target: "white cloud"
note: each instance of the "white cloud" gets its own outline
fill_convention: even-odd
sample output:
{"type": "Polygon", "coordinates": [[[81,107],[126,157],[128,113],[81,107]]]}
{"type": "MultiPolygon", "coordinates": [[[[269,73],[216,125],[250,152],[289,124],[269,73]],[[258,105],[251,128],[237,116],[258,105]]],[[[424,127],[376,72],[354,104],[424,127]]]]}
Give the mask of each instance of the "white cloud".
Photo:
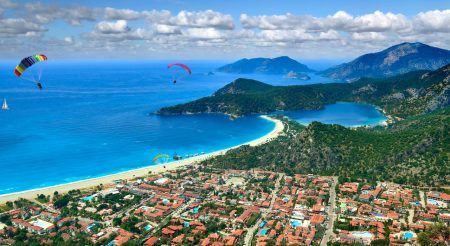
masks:
{"type": "Polygon", "coordinates": [[[0,34],[13,35],[26,35],[30,36],[30,35],[34,36],[40,33],[47,31],[47,29],[40,25],[35,23],[32,23],[23,19],[20,19],[11,18],[7,19],[0,19],[0,34]]]}
{"type": "Polygon", "coordinates": [[[210,10],[205,10],[207,11],[191,12],[187,11],[183,11],[179,12],[176,16],[170,18],[170,22],[174,25],[190,27],[211,27],[219,29],[233,29],[234,25],[233,18],[229,15],[224,14],[210,10]]]}
{"type": "Polygon", "coordinates": [[[333,30],[329,30],[325,32],[320,32],[318,38],[320,40],[338,40],[340,37],[339,33],[337,31],[333,30]]]}
{"type": "Polygon", "coordinates": [[[147,30],[143,28],[132,29],[128,26],[128,22],[125,20],[119,20],[112,22],[104,21],[100,22],[95,26],[94,30],[86,35],[90,41],[97,41],[101,40],[105,42],[119,42],[133,40],[150,40],[153,36],[153,32],[147,30]]]}
{"type": "Polygon", "coordinates": [[[301,30],[265,30],[261,31],[261,37],[265,40],[263,41],[280,42],[301,42],[311,40],[313,39],[313,35],[305,32],[301,30]]]}
{"type": "Polygon", "coordinates": [[[230,30],[234,28],[234,24],[233,19],[230,15],[224,14],[210,10],[193,12],[185,11],[180,11],[177,15],[173,16],[170,11],[164,10],[161,11],[154,10],[150,11],[145,11],[141,14],[152,24],[159,24],[182,27],[211,28],[222,29],[226,29],[230,30]]]}
{"type": "Polygon", "coordinates": [[[450,9],[445,10],[437,10],[424,12],[420,12],[415,18],[414,21],[416,29],[422,32],[428,33],[433,32],[450,32],[450,9]]]}
{"type": "Polygon", "coordinates": [[[349,31],[368,32],[376,32],[393,31],[404,30],[410,28],[410,24],[404,15],[400,14],[395,14],[388,12],[389,13],[384,13],[380,11],[375,11],[374,13],[360,16],[356,17],[351,21],[349,23],[349,31]]]}
{"type": "Polygon", "coordinates": [[[0,7],[5,8],[14,8],[18,7],[18,4],[13,2],[9,0],[0,0],[0,7]]]}
{"type": "Polygon", "coordinates": [[[65,42],[70,44],[74,42],[73,38],[71,37],[65,37],[64,39],[64,43],[65,42]]]}
{"type": "Polygon", "coordinates": [[[157,24],[153,26],[156,33],[161,34],[181,34],[180,28],[176,26],[167,25],[163,24],[157,24]]]}
{"type": "Polygon", "coordinates": [[[315,18],[310,16],[298,16],[288,13],[284,15],[273,15],[269,16],[265,15],[257,16],[250,16],[246,14],[240,14],[240,22],[244,28],[256,28],[266,30],[291,29],[297,29],[302,28],[304,29],[311,25],[317,24],[315,18]]]}
{"type": "Polygon", "coordinates": [[[188,28],[182,31],[183,35],[184,36],[191,39],[221,39],[225,38],[225,35],[221,32],[213,28],[188,28]]]}
{"type": "Polygon", "coordinates": [[[128,25],[127,21],[125,20],[118,20],[115,22],[111,22],[103,21],[97,24],[95,28],[96,31],[103,34],[113,34],[129,32],[131,29],[128,25]]]}
{"type": "Polygon", "coordinates": [[[370,41],[385,40],[386,38],[386,36],[381,33],[375,32],[364,32],[360,33],[353,33],[351,37],[352,37],[353,40],[366,41],[370,41]]]}
{"type": "MultiPolygon", "coordinates": [[[[257,55],[261,52],[313,56],[342,54],[346,56],[379,50],[393,44],[406,41],[413,42],[418,41],[450,49],[450,10],[435,10],[423,12],[407,17],[400,13],[395,13],[378,11],[357,15],[343,11],[338,11],[327,16],[297,15],[289,13],[277,15],[251,15],[242,13],[236,21],[231,15],[212,10],[192,11],[183,10],[175,13],[165,10],[149,10],[119,9],[108,7],[94,8],[82,6],[43,3],[35,1],[28,3],[0,0],[0,44],[6,49],[15,45],[1,40],[13,39],[18,43],[16,49],[40,49],[75,48],[86,53],[107,50],[118,50],[128,55],[147,51],[176,54],[184,51],[186,47],[203,47],[200,51],[204,56],[225,53],[234,54],[238,56],[252,52],[257,55]],[[64,21],[67,34],[59,39],[51,38],[61,25],[51,25],[58,21],[64,21]],[[69,32],[74,28],[67,25],[83,25],[78,30],[92,29],[81,34],[69,32]],[[208,53],[203,52],[207,49],[208,53]]],[[[190,49],[194,54],[196,49],[190,49]]]]}
{"type": "Polygon", "coordinates": [[[76,26],[81,24],[81,21],[92,21],[96,20],[97,10],[91,8],[80,6],[65,7],[61,7],[57,5],[48,5],[38,2],[36,3],[28,3],[23,5],[24,9],[28,10],[27,18],[33,19],[42,24],[47,24],[51,22],[56,20],[61,19],[72,25],[76,26]]]}
{"type": "Polygon", "coordinates": [[[268,16],[264,15],[260,16],[250,16],[246,14],[241,14],[240,19],[241,23],[244,28],[256,28],[264,30],[295,29],[302,29],[308,31],[327,31],[331,29],[342,31],[355,31],[360,32],[399,30],[409,28],[410,25],[406,17],[400,14],[386,13],[376,11],[373,13],[355,17],[343,11],[337,11],[334,15],[323,18],[319,18],[307,15],[305,16],[299,16],[288,13],[284,15],[276,15],[268,16]]]}
{"type": "Polygon", "coordinates": [[[129,9],[115,9],[110,7],[106,7],[108,8],[105,8],[105,16],[107,19],[118,20],[134,20],[138,19],[142,17],[142,15],[140,12],[129,9]]]}

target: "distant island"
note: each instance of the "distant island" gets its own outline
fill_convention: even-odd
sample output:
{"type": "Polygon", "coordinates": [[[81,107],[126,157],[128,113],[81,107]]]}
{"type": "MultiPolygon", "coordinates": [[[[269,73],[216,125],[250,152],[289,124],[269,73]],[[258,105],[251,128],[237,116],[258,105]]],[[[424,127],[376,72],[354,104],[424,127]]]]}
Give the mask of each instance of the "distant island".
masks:
{"type": "Polygon", "coordinates": [[[304,80],[309,80],[312,78],[306,74],[302,73],[298,73],[293,71],[291,71],[285,75],[285,78],[293,79],[304,80]]]}
{"type": "Polygon", "coordinates": [[[345,80],[351,82],[363,77],[372,77],[377,78],[391,76],[418,70],[435,70],[449,63],[450,63],[450,51],[427,45],[422,43],[417,42],[415,43],[402,43],[388,48],[382,51],[363,55],[350,62],[346,63],[324,70],[320,74],[333,79],[345,80]]]}
{"type": "Polygon", "coordinates": [[[165,115],[176,114],[207,113],[223,113],[238,116],[256,113],[267,113],[280,110],[319,109],[328,104],[332,104],[339,101],[362,102],[378,106],[390,115],[402,118],[407,116],[419,114],[448,106],[450,99],[449,91],[450,64],[435,71],[421,70],[383,79],[369,78],[363,78],[353,83],[339,83],[285,86],[274,86],[250,79],[238,79],[220,89],[211,96],[175,106],[162,108],[156,113],[165,115]]]}
{"type": "MultiPolygon", "coordinates": [[[[217,71],[226,73],[249,74],[253,73],[266,74],[274,74],[287,75],[290,73],[300,74],[314,71],[305,65],[287,56],[282,56],[275,58],[264,58],[242,59],[235,62],[218,68],[217,71]]],[[[299,76],[303,79],[307,77],[304,76],[299,76]]]]}

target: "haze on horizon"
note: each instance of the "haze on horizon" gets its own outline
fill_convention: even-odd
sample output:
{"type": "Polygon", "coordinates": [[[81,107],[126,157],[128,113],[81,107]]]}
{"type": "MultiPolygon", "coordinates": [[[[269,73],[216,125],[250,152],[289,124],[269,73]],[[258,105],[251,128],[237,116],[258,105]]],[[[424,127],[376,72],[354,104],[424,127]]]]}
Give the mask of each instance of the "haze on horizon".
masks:
{"type": "Polygon", "coordinates": [[[244,57],[271,57],[286,55],[302,60],[337,59],[350,59],[365,53],[378,51],[401,42],[420,42],[446,49],[450,49],[450,2],[440,1],[374,1],[369,3],[358,1],[283,1],[283,5],[276,1],[267,1],[226,2],[217,0],[205,1],[180,1],[176,0],[164,1],[86,1],[22,1],[0,0],[0,39],[2,60],[14,60],[35,53],[44,53],[53,59],[204,59],[213,60],[236,59],[244,57]]]}

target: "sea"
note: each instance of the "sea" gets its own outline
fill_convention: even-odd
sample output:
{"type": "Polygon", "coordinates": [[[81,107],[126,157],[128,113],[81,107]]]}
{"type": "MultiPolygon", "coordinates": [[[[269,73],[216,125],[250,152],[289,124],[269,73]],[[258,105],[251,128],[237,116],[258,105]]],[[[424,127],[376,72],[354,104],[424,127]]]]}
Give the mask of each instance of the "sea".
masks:
{"type": "MultiPolygon", "coordinates": [[[[175,85],[172,81],[175,74],[167,68],[168,61],[48,61],[39,66],[39,71],[30,70],[30,74],[41,75],[42,91],[38,90],[34,83],[16,77],[13,73],[15,61],[0,61],[0,100],[6,99],[11,110],[0,112],[0,194],[6,194],[102,176],[155,164],[152,158],[159,154],[186,156],[198,155],[238,145],[259,138],[274,129],[274,123],[254,115],[231,120],[226,115],[216,114],[161,116],[154,114],[159,108],[186,102],[210,95],[218,89],[240,77],[256,79],[274,85],[288,85],[336,82],[314,74],[309,74],[312,79],[307,81],[285,78],[281,75],[241,74],[228,74],[215,72],[215,68],[228,63],[223,61],[181,61],[192,68],[192,75],[180,77],[175,85]]],[[[336,123],[348,126],[374,124],[383,120],[384,116],[372,106],[352,103],[337,103],[322,110],[287,112],[288,116],[302,123],[307,123],[315,120],[327,123],[336,123]]]]}

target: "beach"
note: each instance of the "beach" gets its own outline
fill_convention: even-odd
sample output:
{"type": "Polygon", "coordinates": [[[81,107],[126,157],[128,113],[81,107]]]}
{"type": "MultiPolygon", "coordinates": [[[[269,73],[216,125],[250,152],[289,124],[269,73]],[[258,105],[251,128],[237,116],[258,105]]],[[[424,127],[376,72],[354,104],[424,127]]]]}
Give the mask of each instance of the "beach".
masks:
{"type": "Polygon", "coordinates": [[[0,195],[0,205],[8,201],[13,201],[20,198],[29,199],[34,199],[38,194],[51,195],[56,191],[61,194],[75,189],[83,189],[96,186],[100,184],[107,184],[120,179],[130,179],[148,175],[150,171],[152,174],[165,172],[166,171],[172,170],[206,160],[216,156],[223,155],[228,151],[239,147],[243,145],[257,146],[265,143],[279,136],[279,134],[283,132],[284,124],[279,120],[264,115],[260,117],[275,123],[275,126],[273,130],[267,134],[255,140],[225,149],[177,161],[170,162],[165,164],[155,165],[144,167],[109,175],[93,178],[68,183],[52,186],[7,194],[0,195]]]}

